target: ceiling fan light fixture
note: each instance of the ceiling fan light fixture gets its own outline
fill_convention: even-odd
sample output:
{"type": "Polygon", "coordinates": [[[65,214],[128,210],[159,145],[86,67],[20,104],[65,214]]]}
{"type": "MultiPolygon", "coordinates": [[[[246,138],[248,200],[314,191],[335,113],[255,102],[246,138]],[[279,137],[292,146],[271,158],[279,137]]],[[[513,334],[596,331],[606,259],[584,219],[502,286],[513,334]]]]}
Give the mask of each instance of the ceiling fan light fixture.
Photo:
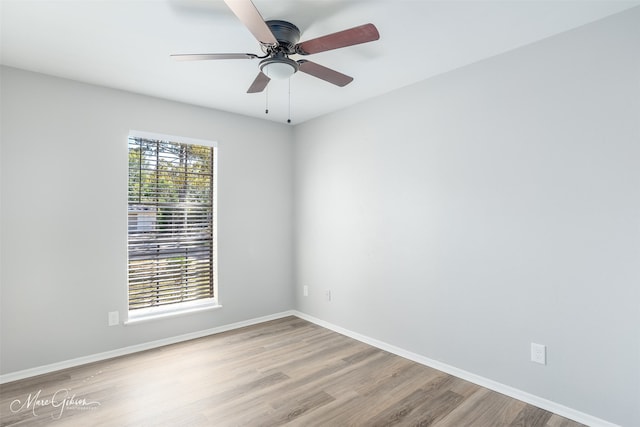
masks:
{"type": "Polygon", "coordinates": [[[283,56],[275,56],[261,61],[260,66],[261,71],[270,78],[281,79],[287,79],[297,72],[299,67],[298,63],[295,61],[283,56]]]}

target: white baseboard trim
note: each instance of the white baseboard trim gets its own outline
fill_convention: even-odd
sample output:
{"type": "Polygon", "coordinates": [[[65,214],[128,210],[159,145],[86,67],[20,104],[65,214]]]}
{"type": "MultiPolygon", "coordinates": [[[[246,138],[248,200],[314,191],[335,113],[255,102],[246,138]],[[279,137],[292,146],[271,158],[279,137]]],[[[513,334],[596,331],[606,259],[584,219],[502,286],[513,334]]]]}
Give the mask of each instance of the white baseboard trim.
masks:
{"type": "Polygon", "coordinates": [[[349,330],[295,310],[291,314],[307,321],[388,352],[441,371],[494,391],[554,413],[561,416],[592,427],[621,427],[615,424],[526,392],[438,361],[426,357],[349,330]]]}
{"type": "Polygon", "coordinates": [[[109,351],[81,357],[42,366],[0,375],[0,384],[2,384],[52,372],[125,355],[181,342],[236,329],[278,319],[296,314],[292,311],[283,312],[221,326],[204,330],[158,340],[135,345],[109,351]]]}

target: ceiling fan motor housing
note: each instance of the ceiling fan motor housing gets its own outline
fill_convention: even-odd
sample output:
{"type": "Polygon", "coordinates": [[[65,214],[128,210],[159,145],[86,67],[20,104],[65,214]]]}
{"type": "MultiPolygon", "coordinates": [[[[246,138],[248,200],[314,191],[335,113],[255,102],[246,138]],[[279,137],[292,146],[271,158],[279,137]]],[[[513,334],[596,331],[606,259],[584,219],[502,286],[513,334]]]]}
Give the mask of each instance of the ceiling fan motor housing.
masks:
{"type": "MultiPolygon", "coordinates": [[[[289,22],[281,20],[268,20],[266,23],[279,44],[275,51],[283,52],[286,54],[292,54],[296,52],[295,47],[300,38],[300,31],[297,26],[289,22]]],[[[273,52],[273,47],[262,45],[262,50],[267,53],[273,52]]]]}

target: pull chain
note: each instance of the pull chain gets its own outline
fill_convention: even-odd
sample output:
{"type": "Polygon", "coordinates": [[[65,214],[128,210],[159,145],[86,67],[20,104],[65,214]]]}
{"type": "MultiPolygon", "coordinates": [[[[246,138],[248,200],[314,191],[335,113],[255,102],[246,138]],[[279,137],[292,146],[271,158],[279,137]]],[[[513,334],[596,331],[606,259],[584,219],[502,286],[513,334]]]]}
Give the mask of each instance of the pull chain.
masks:
{"type": "Polygon", "coordinates": [[[291,123],[291,78],[289,78],[288,85],[288,116],[287,123],[291,123]]]}
{"type": "Polygon", "coordinates": [[[268,97],[269,91],[268,86],[265,91],[265,114],[268,114],[269,112],[268,105],[268,101],[269,95],[268,97]]]}
{"type": "MultiPolygon", "coordinates": [[[[269,89],[268,84],[265,90],[265,114],[268,114],[269,112],[268,107],[269,89]]],[[[268,78],[268,74],[269,73],[265,74],[268,78]]]]}

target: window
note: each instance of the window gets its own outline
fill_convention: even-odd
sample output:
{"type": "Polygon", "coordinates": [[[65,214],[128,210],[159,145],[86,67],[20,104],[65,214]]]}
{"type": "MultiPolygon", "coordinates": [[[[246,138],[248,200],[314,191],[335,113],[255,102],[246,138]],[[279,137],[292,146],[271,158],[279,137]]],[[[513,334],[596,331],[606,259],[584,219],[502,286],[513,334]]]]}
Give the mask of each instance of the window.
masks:
{"type": "Polygon", "coordinates": [[[129,171],[128,176],[128,299],[129,319],[152,317],[216,306],[216,243],[215,228],[216,149],[214,143],[131,131],[128,142],[129,171]]]}

